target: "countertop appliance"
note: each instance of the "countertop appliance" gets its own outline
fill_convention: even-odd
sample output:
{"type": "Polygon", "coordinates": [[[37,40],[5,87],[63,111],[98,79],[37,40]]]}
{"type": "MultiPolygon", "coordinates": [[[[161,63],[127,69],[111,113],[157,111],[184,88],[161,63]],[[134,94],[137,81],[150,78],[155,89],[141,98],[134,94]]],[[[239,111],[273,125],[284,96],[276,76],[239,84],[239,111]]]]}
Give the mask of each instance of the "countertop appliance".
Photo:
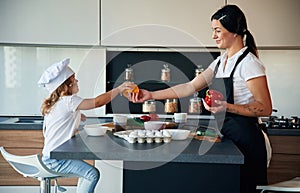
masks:
{"type": "Polygon", "coordinates": [[[285,129],[300,129],[299,122],[299,117],[297,116],[291,116],[290,118],[282,116],[280,117],[275,116],[271,116],[267,119],[263,120],[263,122],[266,126],[266,128],[271,129],[278,129],[276,128],[285,129]]]}

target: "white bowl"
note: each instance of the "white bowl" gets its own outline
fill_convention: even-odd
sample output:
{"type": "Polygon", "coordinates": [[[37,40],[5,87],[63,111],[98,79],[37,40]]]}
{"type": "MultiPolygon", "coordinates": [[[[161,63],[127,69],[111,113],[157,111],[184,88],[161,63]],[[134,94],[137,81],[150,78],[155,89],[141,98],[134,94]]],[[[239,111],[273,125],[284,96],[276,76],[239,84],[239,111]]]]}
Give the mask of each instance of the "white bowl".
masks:
{"type": "Polygon", "coordinates": [[[91,125],[86,125],[83,127],[86,133],[90,136],[103,136],[106,132],[108,128],[108,127],[102,125],[96,124],[89,124],[91,125]]]}
{"type": "Polygon", "coordinates": [[[190,133],[190,131],[189,130],[177,129],[165,129],[170,132],[171,135],[173,140],[183,140],[187,139],[190,133]]]}
{"type": "Polygon", "coordinates": [[[144,122],[144,126],[146,130],[156,130],[163,129],[165,126],[165,122],[161,121],[147,121],[149,122],[144,122]]]}

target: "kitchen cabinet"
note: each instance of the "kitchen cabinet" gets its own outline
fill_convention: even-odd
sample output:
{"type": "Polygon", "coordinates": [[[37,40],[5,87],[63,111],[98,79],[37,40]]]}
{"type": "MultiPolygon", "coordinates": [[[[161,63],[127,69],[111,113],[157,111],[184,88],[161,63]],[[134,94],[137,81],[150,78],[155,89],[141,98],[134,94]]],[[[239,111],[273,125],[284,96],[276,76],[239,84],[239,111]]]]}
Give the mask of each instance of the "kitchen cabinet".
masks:
{"type": "Polygon", "coordinates": [[[270,184],[283,181],[289,180],[295,177],[299,177],[300,175],[300,146],[299,148],[300,140],[300,136],[277,136],[273,135],[275,136],[270,136],[270,140],[272,147],[272,157],[269,168],[268,169],[268,181],[270,184]]]}
{"type": "Polygon", "coordinates": [[[193,0],[184,1],[178,0],[166,0],[162,1],[156,0],[129,0],[125,1],[121,0],[101,0],[101,45],[106,46],[124,46],[171,47],[189,47],[216,46],[212,38],[210,16],[218,9],[226,3],[221,0],[207,0],[203,1],[193,0]]]}
{"type": "Polygon", "coordinates": [[[244,12],[246,16],[249,30],[253,35],[256,41],[258,47],[271,47],[275,46],[284,47],[300,47],[300,28],[297,24],[299,23],[300,13],[300,4],[299,0],[253,0],[249,1],[239,0],[228,0],[228,4],[235,4],[239,6],[244,12]]]}
{"type": "MultiPolygon", "coordinates": [[[[19,130],[6,130],[2,129],[4,130],[0,130],[0,146],[3,146],[9,152],[13,154],[20,155],[31,155],[36,153],[41,154],[43,146],[43,139],[42,130],[25,130],[27,129],[19,130]]],[[[32,178],[26,178],[21,175],[15,171],[0,154],[0,186],[39,186],[39,181],[32,178]]],[[[77,178],[59,178],[58,181],[59,185],[76,186],[77,184],[77,178]]],[[[95,161],[89,161],[92,165],[95,161]]]]}
{"type": "Polygon", "coordinates": [[[90,0],[86,1],[76,0],[66,0],[62,1],[58,0],[47,1],[31,0],[24,1],[14,0],[0,0],[0,21],[1,25],[0,36],[0,43],[34,44],[67,45],[99,45],[100,24],[99,20],[99,0],[90,0]]]}

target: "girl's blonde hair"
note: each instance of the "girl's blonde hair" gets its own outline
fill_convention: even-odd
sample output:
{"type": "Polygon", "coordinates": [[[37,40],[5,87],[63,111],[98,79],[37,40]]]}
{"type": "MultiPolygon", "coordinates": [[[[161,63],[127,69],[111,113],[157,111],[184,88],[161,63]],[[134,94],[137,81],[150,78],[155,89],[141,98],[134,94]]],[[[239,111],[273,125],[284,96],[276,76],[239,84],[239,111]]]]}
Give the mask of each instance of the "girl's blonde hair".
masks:
{"type": "Polygon", "coordinates": [[[59,99],[59,98],[63,96],[72,95],[72,86],[74,75],[73,75],[70,77],[63,83],[54,91],[53,91],[49,97],[50,98],[46,98],[42,104],[41,108],[41,112],[43,116],[44,116],[49,113],[54,105],[59,99]]]}

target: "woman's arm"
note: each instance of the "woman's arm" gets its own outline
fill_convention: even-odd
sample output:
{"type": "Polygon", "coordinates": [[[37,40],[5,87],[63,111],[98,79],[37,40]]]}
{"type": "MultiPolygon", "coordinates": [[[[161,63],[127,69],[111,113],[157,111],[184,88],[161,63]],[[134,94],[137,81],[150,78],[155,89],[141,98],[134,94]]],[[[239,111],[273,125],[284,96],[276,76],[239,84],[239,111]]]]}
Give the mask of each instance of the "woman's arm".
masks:
{"type": "Polygon", "coordinates": [[[268,116],[272,113],[272,104],[268,86],[266,76],[262,76],[260,77],[254,78],[247,81],[246,84],[250,91],[254,97],[255,101],[248,104],[239,105],[241,104],[232,104],[228,103],[225,101],[216,101],[216,102],[221,105],[217,107],[208,107],[206,104],[205,107],[206,109],[214,113],[226,110],[228,112],[238,114],[240,115],[253,117],[268,116]]]}
{"type": "Polygon", "coordinates": [[[128,89],[132,89],[135,85],[134,83],[130,82],[125,82],[119,86],[109,91],[99,95],[95,98],[85,99],[81,102],[77,108],[77,110],[87,110],[95,108],[100,107],[108,103],[114,99],[117,95],[122,93],[124,90],[128,89]]]}
{"type": "Polygon", "coordinates": [[[195,92],[204,89],[211,82],[213,75],[213,71],[209,68],[206,69],[206,70],[189,82],[181,84],[179,84],[170,88],[165,89],[156,91],[150,92],[146,90],[140,90],[140,93],[136,94],[132,93],[128,100],[130,100],[134,102],[144,102],[144,101],[152,99],[157,100],[161,100],[171,98],[181,98],[186,97],[191,95],[195,92]]]}
{"type": "Polygon", "coordinates": [[[272,111],[272,104],[268,86],[266,76],[262,76],[260,77],[254,78],[247,81],[246,84],[252,94],[253,94],[255,101],[251,103],[243,105],[236,105],[228,104],[227,107],[227,111],[229,112],[247,116],[259,117],[260,116],[267,116],[271,115],[272,111]]]}

